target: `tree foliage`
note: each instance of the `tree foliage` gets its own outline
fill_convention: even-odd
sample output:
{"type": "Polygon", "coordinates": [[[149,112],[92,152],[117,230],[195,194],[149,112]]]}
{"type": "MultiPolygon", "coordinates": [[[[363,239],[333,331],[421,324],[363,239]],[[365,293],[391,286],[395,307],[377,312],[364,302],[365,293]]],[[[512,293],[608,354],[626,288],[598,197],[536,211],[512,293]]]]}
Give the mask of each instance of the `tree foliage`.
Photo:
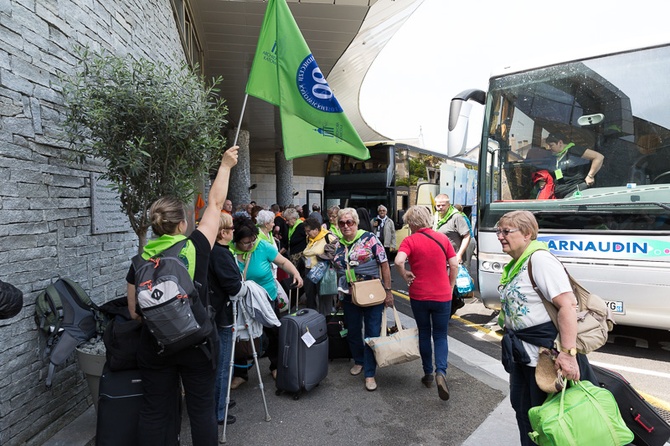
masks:
{"type": "Polygon", "coordinates": [[[85,48],[79,51],[80,61],[73,75],[63,76],[63,87],[66,103],[65,132],[80,162],[91,156],[105,160],[108,170],[101,176],[110,182],[120,198],[122,211],[128,216],[133,230],[139,236],[141,250],[150,224],[148,212],[151,203],[161,196],[170,195],[186,201],[192,198],[196,188],[196,181],[213,168],[223,152],[225,145],[222,129],[226,122],[227,108],[223,99],[218,97],[220,77],[208,83],[185,65],[176,69],[159,62],[118,57],[105,52],[94,53],[85,48]]]}

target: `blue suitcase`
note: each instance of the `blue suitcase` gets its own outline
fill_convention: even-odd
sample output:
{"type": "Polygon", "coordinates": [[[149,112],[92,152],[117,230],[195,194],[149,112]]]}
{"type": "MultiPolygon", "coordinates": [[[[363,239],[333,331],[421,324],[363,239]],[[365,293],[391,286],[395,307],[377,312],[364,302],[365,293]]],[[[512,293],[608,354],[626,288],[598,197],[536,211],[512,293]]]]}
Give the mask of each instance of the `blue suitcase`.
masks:
{"type": "Polygon", "coordinates": [[[301,392],[309,391],[315,387],[328,375],[328,340],[326,320],[324,316],[315,310],[311,309],[303,309],[282,318],[279,330],[279,345],[277,377],[276,381],[277,395],[286,392],[292,393],[295,399],[299,398],[301,392]],[[308,332],[315,341],[309,347],[303,338],[308,332]]]}

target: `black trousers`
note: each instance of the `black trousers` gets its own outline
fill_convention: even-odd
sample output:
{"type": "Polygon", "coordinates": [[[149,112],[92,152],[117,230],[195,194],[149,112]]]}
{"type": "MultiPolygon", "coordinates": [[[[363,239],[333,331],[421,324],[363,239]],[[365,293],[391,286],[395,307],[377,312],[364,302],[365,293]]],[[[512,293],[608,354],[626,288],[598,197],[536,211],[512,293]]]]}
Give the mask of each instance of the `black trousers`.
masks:
{"type": "Polygon", "coordinates": [[[154,354],[143,341],[138,356],[138,361],[141,372],[144,395],[143,403],[139,419],[139,443],[144,446],[153,445],[157,446],[176,445],[181,420],[179,416],[179,399],[174,397],[181,380],[184,390],[187,409],[191,427],[192,441],[194,446],[210,446],[218,444],[218,426],[215,411],[214,391],[216,383],[216,370],[212,363],[212,359],[205,354],[202,349],[193,347],[164,358],[154,354]]]}

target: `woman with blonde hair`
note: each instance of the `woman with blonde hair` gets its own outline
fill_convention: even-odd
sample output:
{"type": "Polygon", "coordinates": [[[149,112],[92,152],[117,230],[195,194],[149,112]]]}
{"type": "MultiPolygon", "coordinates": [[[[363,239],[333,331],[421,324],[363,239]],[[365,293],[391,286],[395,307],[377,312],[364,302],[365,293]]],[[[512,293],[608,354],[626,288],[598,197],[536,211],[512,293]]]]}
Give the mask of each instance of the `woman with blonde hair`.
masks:
{"type": "Polygon", "coordinates": [[[376,337],[380,335],[384,307],[393,305],[393,296],[391,292],[391,276],[387,257],[383,246],[373,233],[359,229],[359,216],[355,208],[345,208],[338,211],[337,222],[342,234],[332,262],[337,271],[339,288],[341,289],[340,298],[343,304],[345,321],[348,331],[347,337],[354,362],[354,366],[350,370],[350,375],[358,375],[364,371],[366,390],[373,391],[377,389],[377,384],[375,379],[376,369],[376,363],[373,350],[363,342],[363,324],[365,337],[376,337]],[[374,279],[380,278],[386,291],[386,298],[384,303],[366,307],[360,307],[353,303],[349,287],[350,282],[374,279]]]}
{"type": "Polygon", "coordinates": [[[449,394],[446,378],[448,350],[447,334],[451,311],[451,301],[458,271],[458,261],[454,249],[447,236],[432,229],[433,217],[425,206],[411,206],[403,216],[403,222],[409,226],[411,234],[402,241],[395,258],[395,264],[404,280],[408,283],[411,307],[419,332],[419,347],[424,375],[420,381],[427,387],[431,387],[434,379],[437,383],[438,396],[443,400],[449,400],[449,394]],[[410,262],[411,272],[405,269],[406,260],[410,262]],[[433,344],[435,352],[435,365],[433,365],[433,344]]]}
{"type": "MultiPolygon", "coordinates": [[[[141,373],[144,398],[139,415],[139,444],[161,446],[176,443],[176,429],[166,429],[166,423],[181,423],[174,416],[178,411],[176,395],[180,380],[183,386],[194,446],[210,446],[216,444],[218,431],[213,391],[216,377],[216,359],[219,347],[215,326],[200,348],[186,348],[171,354],[163,354],[155,338],[144,323],[143,325],[137,358],[141,373]]],[[[175,198],[165,197],[154,202],[149,210],[153,233],[157,238],[152,240],[144,247],[142,258],[147,260],[158,255],[174,244],[187,240],[179,255],[194,283],[207,284],[209,258],[219,230],[221,212],[227,193],[230,170],[238,161],[238,146],[233,146],[224,153],[215,179],[210,189],[207,205],[199,225],[189,236],[185,236],[188,226],[185,205],[175,198]]],[[[132,318],[138,319],[135,275],[135,268],[132,264],[127,275],[128,308],[132,318]]],[[[197,294],[188,298],[193,298],[193,308],[202,307],[208,300],[206,285],[200,287],[197,294]]]]}

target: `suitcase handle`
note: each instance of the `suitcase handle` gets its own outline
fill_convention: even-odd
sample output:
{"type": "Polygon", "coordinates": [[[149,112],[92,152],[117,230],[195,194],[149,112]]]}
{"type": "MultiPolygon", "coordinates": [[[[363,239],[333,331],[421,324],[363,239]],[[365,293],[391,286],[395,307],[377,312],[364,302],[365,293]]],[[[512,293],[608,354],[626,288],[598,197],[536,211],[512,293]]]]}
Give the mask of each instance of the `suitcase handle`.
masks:
{"type": "Polygon", "coordinates": [[[634,415],[634,420],[644,429],[649,433],[653,432],[655,428],[652,426],[648,426],[648,423],[643,419],[641,413],[636,413],[638,414],[634,415]]]}

